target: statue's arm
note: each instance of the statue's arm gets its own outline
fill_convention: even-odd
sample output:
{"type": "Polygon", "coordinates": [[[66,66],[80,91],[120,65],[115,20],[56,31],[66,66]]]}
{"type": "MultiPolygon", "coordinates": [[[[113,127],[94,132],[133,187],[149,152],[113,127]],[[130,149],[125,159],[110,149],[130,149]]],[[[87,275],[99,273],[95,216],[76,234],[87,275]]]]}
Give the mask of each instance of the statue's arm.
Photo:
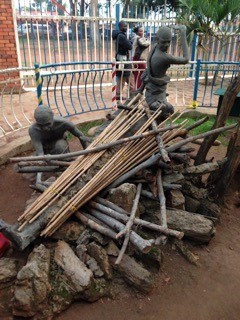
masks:
{"type": "Polygon", "coordinates": [[[74,135],[74,136],[78,138],[84,149],[87,147],[87,142],[86,144],[87,140],[89,143],[90,139],[87,138],[74,124],[70,122],[66,122],[67,130],[68,131],[74,135]]]}
{"type": "Polygon", "coordinates": [[[42,155],[44,155],[44,151],[42,142],[40,137],[40,133],[33,127],[35,126],[31,126],[29,129],[29,135],[31,139],[32,144],[36,152],[36,154],[37,156],[42,155]]]}
{"type": "Polygon", "coordinates": [[[139,36],[138,43],[139,45],[143,47],[147,47],[146,48],[150,46],[150,42],[149,39],[145,38],[146,37],[142,37],[140,38],[139,36]]]}
{"type": "MultiPolygon", "coordinates": [[[[29,135],[31,139],[32,144],[36,152],[36,154],[37,156],[44,155],[44,152],[43,145],[40,138],[40,133],[33,127],[35,126],[31,126],[29,129],[29,135]]],[[[42,182],[42,172],[37,172],[36,180],[36,184],[38,184],[42,182]]]]}
{"type": "Polygon", "coordinates": [[[173,29],[178,30],[180,31],[181,43],[183,54],[183,56],[181,57],[176,57],[172,56],[170,64],[187,64],[189,61],[190,56],[189,54],[189,50],[187,42],[186,33],[186,26],[184,25],[177,25],[173,27],[175,28],[173,29]]]}

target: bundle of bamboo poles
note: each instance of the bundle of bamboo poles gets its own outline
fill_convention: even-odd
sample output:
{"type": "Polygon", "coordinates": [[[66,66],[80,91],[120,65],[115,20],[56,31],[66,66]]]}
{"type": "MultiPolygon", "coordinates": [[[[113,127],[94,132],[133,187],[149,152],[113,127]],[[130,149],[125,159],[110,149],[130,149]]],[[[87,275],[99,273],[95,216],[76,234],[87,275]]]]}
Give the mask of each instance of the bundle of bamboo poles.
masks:
{"type": "MultiPolygon", "coordinates": [[[[47,236],[51,235],[74,213],[87,202],[101,191],[126,173],[130,171],[141,163],[150,158],[159,151],[159,146],[154,135],[148,135],[141,139],[129,141],[126,145],[122,146],[85,186],[69,197],[68,191],[87,170],[104,154],[105,150],[84,155],[80,155],[52,185],[19,217],[20,231],[28,223],[32,223],[44,212],[52,206],[57,204],[60,199],[63,203],[54,214],[41,234],[43,236],[47,236]]],[[[136,124],[145,117],[146,113],[141,100],[131,111],[122,111],[114,120],[98,137],[88,148],[91,149],[99,145],[113,142],[119,139],[136,124]]],[[[180,129],[173,126],[175,119],[168,125],[165,123],[170,120],[168,119],[157,126],[158,130],[166,131],[161,136],[162,141],[165,145],[170,143],[166,150],[170,152],[175,150],[187,143],[197,139],[198,137],[191,137],[183,141],[172,143],[176,137],[180,135],[181,131],[186,124],[186,121],[182,122],[180,129]]],[[[135,134],[136,135],[147,133],[152,124],[162,111],[158,110],[147,119],[141,127],[135,134]]],[[[162,157],[159,153],[154,159],[157,161],[162,157]]]]}

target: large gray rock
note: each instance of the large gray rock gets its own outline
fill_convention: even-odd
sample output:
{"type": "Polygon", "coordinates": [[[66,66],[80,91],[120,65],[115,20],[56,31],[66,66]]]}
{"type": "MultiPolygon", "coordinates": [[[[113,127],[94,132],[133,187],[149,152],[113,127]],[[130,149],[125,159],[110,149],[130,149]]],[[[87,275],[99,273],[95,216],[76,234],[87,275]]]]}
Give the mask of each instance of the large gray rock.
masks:
{"type": "Polygon", "coordinates": [[[185,210],[191,212],[197,212],[200,205],[200,200],[198,200],[189,196],[185,195],[185,210]]]}
{"type": "Polygon", "coordinates": [[[51,289],[49,281],[50,255],[50,251],[43,245],[41,245],[34,249],[28,258],[27,264],[18,272],[17,279],[15,283],[13,303],[13,314],[17,316],[24,317],[29,317],[33,316],[37,313],[41,314],[47,307],[47,300],[49,293],[51,289]]]}
{"type": "Polygon", "coordinates": [[[182,189],[183,193],[191,197],[196,199],[201,200],[207,197],[207,190],[203,188],[199,188],[194,185],[189,181],[185,180],[182,186],[182,189]]]}
{"type": "MultiPolygon", "coordinates": [[[[177,209],[173,210],[167,210],[167,221],[168,227],[176,230],[184,232],[184,236],[193,240],[197,242],[203,243],[207,243],[211,240],[215,233],[215,230],[213,222],[202,215],[191,212],[186,211],[177,209]]],[[[152,201],[144,198],[143,204],[145,208],[144,219],[152,222],[158,224],[159,205],[157,201],[152,201]]]]}
{"type": "Polygon", "coordinates": [[[107,279],[111,279],[112,277],[112,268],[109,262],[108,256],[106,250],[100,246],[93,242],[87,245],[87,250],[90,256],[94,258],[96,260],[104,274],[107,279]]]}
{"type": "Polygon", "coordinates": [[[125,184],[122,184],[118,187],[110,190],[107,199],[125,210],[130,213],[132,208],[134,197],[135,199],[136,191],[136,186],[133,184],[127,183],[123,183],[125,184]]]}
{"type": "Polygon", "coordinates": [[[54,259],[59,266],[63,269],[66,276],[70,282],[72,287],[75,289],[76,293],[82,292],[90,286],[93,279],[93,275],[91,271],[86,266],[75,254],[71,248],[66,242],[62,241],[58,241],[57,248],[56,246],[55,252],[54,259]]]}
{"type": "Polygon", "coordinates": [[[17,260],[15,259],[8,258],[2,257],[0,260],[0,288],[2,288],[6,286],[9,286],[10,283],[16,279],[18,271],[18,266],[19,264],[17,260]]]}
{"type": "Polygon", "coordinates": [[[184,210],[185,210],[185,198],[180,190],[169,190],[166,194],[166,202],[168,207],[184,210]]]}
{"type": "Polygon", "coordinates": [[[215,230],[213,222],[199,214],[189,212],[181,210],[167,210],[167,221],[168,227],[176,230],[184,232],[185,237],[187,237],[198,242],[204,243],[208,243],[215,234],[215,230]]]}
{"type": "Polygon", "coordinates": [[[98,300],[103,297],[109,296],[110,294],[110,284],[105,279],[101,278],[102,279],[94,279],[89,289],[86,290],[77,297],[75,297],[75,299],[79,299],[79,298],[89,302],[93,302],[98,300]]]}
{"type": "Polygon", "coordinates": [[[62,225],[51,237],[52,238],[58,240],[63,240],[67,242],[70,242],[77,241],[77,240],[85,229],[85,227],[81,224],[75,221],[68,221],[62,225]]]}
{"type": "Polygon", "coordinates": [[[197,210],[197,212],[203,215],[216,218],[219,219],[221,215],[221,211],[220,207],[216,204],[206,199],[203,199],[200,203],[200,205],[197,210]]]}

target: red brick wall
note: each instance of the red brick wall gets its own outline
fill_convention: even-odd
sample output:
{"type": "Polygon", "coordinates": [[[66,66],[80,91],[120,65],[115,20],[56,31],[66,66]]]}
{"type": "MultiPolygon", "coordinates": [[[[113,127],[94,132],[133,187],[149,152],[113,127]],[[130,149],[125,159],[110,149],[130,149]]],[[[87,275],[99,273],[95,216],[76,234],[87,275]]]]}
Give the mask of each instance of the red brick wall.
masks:
{"type": "MultiPolygon", "coordinates": [[[[11,0],[0,0],[0,69],[14,68],[18,67],[17,51],[16,46],[14,27],[13,19],[12,2],[11,0]]],[[[0,74],[0,80],[4,80],[4,76],[0,74]]],[[[18,71],[15,75],[19,76],[18,71]]]]}

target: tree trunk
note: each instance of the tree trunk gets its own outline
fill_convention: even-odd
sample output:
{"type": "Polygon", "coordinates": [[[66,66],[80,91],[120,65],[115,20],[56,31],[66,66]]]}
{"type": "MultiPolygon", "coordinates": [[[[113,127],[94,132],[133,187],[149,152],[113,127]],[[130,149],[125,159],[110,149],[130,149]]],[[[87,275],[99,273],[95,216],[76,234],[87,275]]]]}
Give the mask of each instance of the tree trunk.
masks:
{"type": "Polygon", "coordinates": [[[213,194],[214,198],[218,198],[221,199],[229,188],[230,185],[236,173],[240,163],[240,127],[238,127],[238,131],[234,134],[233,139],[234,143],[233,144],[231,143],[227,153],[227,161],[220,172],[220,179],[216,179],[216,183],[212,196],[213,194]]]}
{"type": "MultiPolygon", "coordinates": [[[[215,129],[224,126],[228,117],[237,95],[240,91],[240,75],[238,75],[238,76],[228,87],[223,99],[221,108],[220,108],[218,117],[217,118],[214,124],[212,129],[215,129]]],[[[195,165],[198,165],[204,163],[208,152],[211,147],[213,143],[216,139],[219,133],[215,133],[205,138],[203,142],[198,151],[195,162],[195,165]]]]}

